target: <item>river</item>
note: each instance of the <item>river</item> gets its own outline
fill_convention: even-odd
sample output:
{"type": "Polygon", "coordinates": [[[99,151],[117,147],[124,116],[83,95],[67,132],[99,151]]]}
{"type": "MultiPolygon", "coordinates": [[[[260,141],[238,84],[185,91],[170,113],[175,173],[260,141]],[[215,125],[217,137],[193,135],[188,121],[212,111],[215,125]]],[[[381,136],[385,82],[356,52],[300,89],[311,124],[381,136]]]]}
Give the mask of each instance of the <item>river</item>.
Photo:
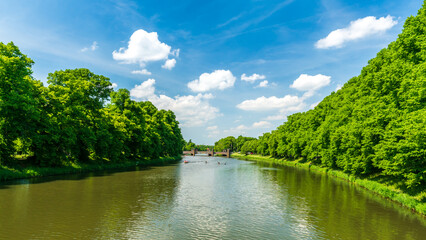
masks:
{"type": "Polygon", "coordinates": [[[0,239],[426,239],[426,219],[347,182],[303,169],[215,157],[199,156],[184,157],[189,163],[179,163],[170,165],[136,169],[131,171],[95,173],[6,182],[0,185],[0,239]]]}

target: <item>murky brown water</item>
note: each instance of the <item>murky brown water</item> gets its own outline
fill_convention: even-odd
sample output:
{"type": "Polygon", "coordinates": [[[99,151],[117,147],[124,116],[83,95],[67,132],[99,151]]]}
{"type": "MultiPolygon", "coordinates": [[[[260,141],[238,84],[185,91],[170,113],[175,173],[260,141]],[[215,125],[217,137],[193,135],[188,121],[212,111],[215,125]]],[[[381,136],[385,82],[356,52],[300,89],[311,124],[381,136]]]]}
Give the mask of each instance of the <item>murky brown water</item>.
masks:
{"type": "Polygon", "coordinates": [[[24,180],[0,184],[0,239],[426,239],[426,222],[424,218],[364,190],[339,180],[305,170],[288,167],[276,167],[259,163],[241,161],[230,159],[197,156],[185,158],[191,163],[148,168],[136,171],[95,174],[50,178],[34,181],[24,180]],[[217,161],[223,162],[218,166],[217,161]]]}

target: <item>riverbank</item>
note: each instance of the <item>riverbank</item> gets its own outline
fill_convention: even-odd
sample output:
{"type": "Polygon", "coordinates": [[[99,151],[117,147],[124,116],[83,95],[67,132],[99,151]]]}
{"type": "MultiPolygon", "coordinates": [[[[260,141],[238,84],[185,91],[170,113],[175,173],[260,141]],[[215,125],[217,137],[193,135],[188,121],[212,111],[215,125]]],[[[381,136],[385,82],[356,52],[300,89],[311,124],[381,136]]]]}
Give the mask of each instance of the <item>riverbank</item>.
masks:
{"type": "Polygon", "coordinates": [[[385,198],[389,199],[398,203],[405,207],[409,208],[414,211],[423,215],[426,216],[426,203],[422,202],[418,200],[414,197],[402,192],[401,190],[383,184],[369,179],[362,179],[345,173],[341,171],[334,170],[314,165],[309,162],[291,161],[284,159],[279,159],[273,158],[269,156],[253,155],[249,155],[234,153],[230,156],[237,159],[245,160],[262,162],[266,162],[276,164],[303,168],[326,174],[332,176],[343,179],[369,190],[385,198]]]}
{"type": "Polygon", "coordinates": [[[5,181],[17,179],[31,178],[61,175],[81,173],[92,172],[107,170],[118,170],[133,167],[139,166],[143,167],[148,166],[155,166],[167,164],[175,162],[182,159],[181,155],[176,157],[162,157],[162,158],[137,161],[130,161],[115,163],[111,163],[107,162],[100,164],[98,162],[94,163],[70,163],[66,165],[59,167],[48,167],[26,166],[25,167],[17,165],[15,166],[0,166],[0,182],[5,181]]]}

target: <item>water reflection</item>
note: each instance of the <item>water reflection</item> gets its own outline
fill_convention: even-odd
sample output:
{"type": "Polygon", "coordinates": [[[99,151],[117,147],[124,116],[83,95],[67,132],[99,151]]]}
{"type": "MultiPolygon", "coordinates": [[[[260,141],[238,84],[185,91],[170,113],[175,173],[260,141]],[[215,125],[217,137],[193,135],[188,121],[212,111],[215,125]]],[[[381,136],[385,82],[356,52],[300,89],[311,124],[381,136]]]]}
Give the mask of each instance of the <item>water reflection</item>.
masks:
{"type": "Polygon", "coordinates": [[[324,175],[312,173],[307,170],[221,158],[201,157],[186,157],[189,163],[143,169],[137,171],[100,173],[89,175],[79,175],[46,179],[42,182],[11,182],[0,186],[0,239],[420,239],[426,235],[425,219],[348,183],[324,175]]]}
{"type": "Polygon", "coordinates": [[[147,171],[140,171],[109,173],[102,175],[77,177],[72,180],[59,179],[37,184],[25,184],[9,185],[6,189],[0,190],[0,239],[126,239],[126,230],[139,216],[151,211],[157,204],[161,203],[163,209],[167,210],[174,201],[175,192],[177,185],[176,166],[154,167],[147,171]]]}
{"type": "MultiPolygon", "coordinates": [[[[278,186],[286,186],[285,191],[291,196],[292,200],[289,205],[297,208],[306,214],[299,214],[299,216],[307,216],[306,220],[309,226],[313,226],[318,235],[328,239],[423,239],[426,234],[426,222],[424,218],[398,206],[394,203],[383,199],[361,188],[351,184],[345,181],[329,177],[329,176],[291,167],[282,167],[283,171],[263,171],[265,178],[270,180],[278,186]]],[[[262,163],[257,163],[261,168],[274,167],[273,165],[262,163]]]]}

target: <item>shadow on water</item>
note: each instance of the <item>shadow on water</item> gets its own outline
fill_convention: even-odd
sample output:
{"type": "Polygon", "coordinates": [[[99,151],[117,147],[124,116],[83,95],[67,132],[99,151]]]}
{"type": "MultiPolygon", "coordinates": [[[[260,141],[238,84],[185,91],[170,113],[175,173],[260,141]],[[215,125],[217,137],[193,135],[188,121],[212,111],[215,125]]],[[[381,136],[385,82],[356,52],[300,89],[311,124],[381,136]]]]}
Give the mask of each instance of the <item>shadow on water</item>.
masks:
{"type": "Polygon", "coordinates": [[[16,179],[0,182],[0,189],[6,189],[10,187],[15,185],[30,184],[38,184],[50,182],[55,181],[62,181],[66,180],[73,181],[77,181],[82,180],[93,177],[100,177],[111,176],[118,173],[133,171],[145,171],[149,170],[153,168],[168,166],[174,166],[178,165],[180,161],[166,164],[158,164],[150,166],[137,166],[123,167],[115,169],[99,170],[90,172],[74,173],[48,176],[28,178],[16,179]]]}
{"type": "MultiPolygon", "coordinates": [[[[426,227],[426,217],[416,213],[407,208],[401,206],[397,203],[383,197],[360,186],[351,183],[346,180],[338,178],[322,173],[306,169],[289,166],[285,166],[277,165],[272,163],[256,162],[255,164],[259,166],[264,175],[279,186],[293,186],[287,189],[288,194],[302,197],[307,204],[307,206],[311,206],[309,215],[325,219],[336,218],[335,222],[339,222],[351,220],[353,225],[368,228],[363,222],[388,220],[399,219],[405,220],[398,224],[401,224],[410,230],[410,222],[420,223],[424,227],[426,227]],[[351,219],[351,215],[358,218],[351,219]],[[271,169],[281,169],[284,171],[274,170],[271,169]],[[329,213],[334,211],[334,215],[329,213]]],[[[385,223],[374,227],[379,229],[393,225],[390,223],[385,225],[385,223]]],[[[376,229],[371,229],[372,234],[379,231],[376,229]]],[[[423,227],[423,234],[426,234],[426,229],[423,227]]],[[[387,229],[392,233],[392,228],[387,229]]],[[[375,239],[380,239],[380,235],[375,239]]],[[[336,233],[340,230],[335,229],[336,233]]]]}
{"type": "Polygon", "coordinates": [[[145,167],[133,167],[115,170],[99,171],[95,172],[11,181],[1,184],[4,189],[0,189],[0,239],[129,239],[139,227],[144,225],[146,218],[167,219],[176,197],[176,192],[179,187],[178,163],[157,166],[145,167]]]}

